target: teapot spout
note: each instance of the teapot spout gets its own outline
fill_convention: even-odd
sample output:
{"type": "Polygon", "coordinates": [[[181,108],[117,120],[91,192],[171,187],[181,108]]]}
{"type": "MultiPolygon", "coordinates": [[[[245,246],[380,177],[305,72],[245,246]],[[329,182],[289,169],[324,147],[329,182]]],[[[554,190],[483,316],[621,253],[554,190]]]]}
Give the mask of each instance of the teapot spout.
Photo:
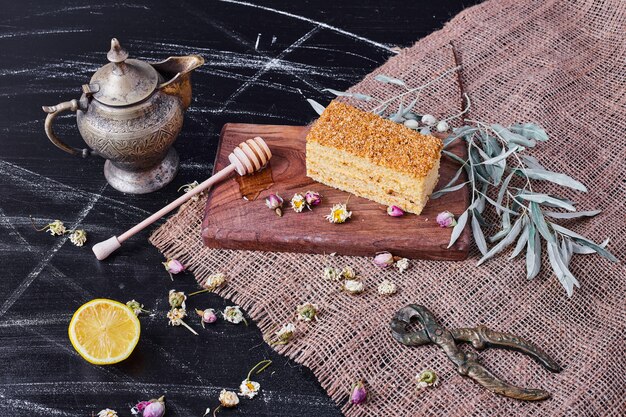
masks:
{"type": "Polygon", "coordinates": [[[165,60],[152,65],[163,78],[164,80],[157,88],[167,94],[178,96],[182,101],[184,109],[187,109],[191,103],[192,94],[190,78],[192,71],[204,64],[204,58],[198,55],[188,55],[190,56],[170,57],[165,60]]]}

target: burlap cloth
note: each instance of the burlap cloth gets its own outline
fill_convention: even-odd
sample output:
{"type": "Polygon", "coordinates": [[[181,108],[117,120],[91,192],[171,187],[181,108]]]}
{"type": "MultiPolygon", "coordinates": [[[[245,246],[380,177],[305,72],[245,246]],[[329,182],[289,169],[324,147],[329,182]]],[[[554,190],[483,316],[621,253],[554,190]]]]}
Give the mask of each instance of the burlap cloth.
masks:
{"type": "MultiPolygon", "coordinates": [[[[309,367],[347,416],[483,415],[488,416],[532,415],[615,416],[626,414],[626,328],[624,251],[626,184],[626,2],[621,0],[547,1],[492,0],[463,11],[442,29],[395,56],[356,86],[352,90],[384,97],[390,92],[372,79],[378,72],[402,78],[412,85],[419,85],[455,65],[449,44],[452,40],[463,67],[462,83],[472,100],[471,118],[504,123],[532,121],[542,124],[552,139],[532,153],[549,169],[567,173],[588,185],[589,193],[564,192],[578,203],[579,210],[599,208],[604,212],[591,220],[565,221],[564,225],[597,241],[611,237],[609,248],[622,262],[615,265],[597,255],[575,256],[571,268],[582,284],[570,300],[550,269],[545,258],[541,275],[527,282],[523,260],[507,261],[506,253],[476,268],[477,250],[464,262],[413,261],[405,273],[374,268],[369,258],[216,250],[204,249],[199,234],[205,201],[190,202],[152,236],[151,241],[167,256],[176,258],[187,264],[200,283],[215,271],[225,271],[231,279],[219,293],[244,307],[266,335],[294,319],[295,306],[309,300],[321,308],[319,321],[299,325],[300,337],[276,350],[309,367]],[[392,340],[387,324],[395,311],[409,302],[427,305],[446,327],[484,325],[528,338],[551,354],[565,368],[558,375],[549,372],[523,354],[491,348],[480,355],[482,363],[505,380],[518,386],[543,388],[553,393],[553,398],[540,403],[522,402],[494,395],[458,373],[438,346],[405,347],[392,340]],[[348,296],[320,277],[326,265],[341,267],[349,264],[363,276],[369,289],[360,296],[348,296]],[[416,392],[414,375],[426,367],[437,371],[443,380],[439,388],[416,392]],[[352,382],[363,377],[370,392],[370,402],[356,407],[346,404],[352,382]],[[375,286],[384,278],[394,279],[401,290],[393,297],[377,295],[375,286]]],[[[428,90],[417,111],[448,115],[460,107],[461,99],[455,73],[428,90]]]]}

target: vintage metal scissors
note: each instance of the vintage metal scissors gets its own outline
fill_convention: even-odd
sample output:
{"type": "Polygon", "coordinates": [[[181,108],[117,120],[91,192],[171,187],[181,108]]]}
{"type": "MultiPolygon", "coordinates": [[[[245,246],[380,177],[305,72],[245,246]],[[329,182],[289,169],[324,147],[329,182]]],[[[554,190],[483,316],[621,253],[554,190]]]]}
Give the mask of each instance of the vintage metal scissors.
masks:
{"type": "Polygon", "coordinates": [[[470,342],[476,350],[480,350],[490,346],[506,348],[516,350],[528,355],[552,372],[559,372],[562,368],[543,351],[533,344],[515,335],[493,331],[484,326],[478,326],[474,328],[461,328],[448,330],[438,324],[433,314],[427,309],[420,305],[411,304],[404,307],[397,312],[391,322],[390,326],[394,339],[407,346],[419,346],[433,343],[442,348],[449,358],[457,367],[459,374],[470,377],[485,388],[497,394],[521,400],[535,401],[548,399],[551,395],[547,391],[539,389],[525,389],[507,383],[499,379],[480,364],[477,354],[472,352],[465,352],[457,346],[455,342],[470,342]],[[406,330],[410,323],[420,323],[422,328],[415,331],[406,330]]]}

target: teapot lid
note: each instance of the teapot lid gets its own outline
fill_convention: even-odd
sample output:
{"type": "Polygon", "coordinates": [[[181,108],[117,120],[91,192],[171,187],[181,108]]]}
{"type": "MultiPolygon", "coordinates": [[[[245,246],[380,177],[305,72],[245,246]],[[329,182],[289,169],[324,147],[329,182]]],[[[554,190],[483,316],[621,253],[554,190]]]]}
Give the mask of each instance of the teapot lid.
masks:
{"type": "Polygon", "coordinates": [[[139,102],[151,95],[156,88],[159,80],[159,76],[156,70],[149,64],[143,61],[128,58],[128,52],[122,48],[118,40],[114,37],[111,41],[111,48],[107,55],[109,63],[98,69],[92,77],[88,86],[84,86],[83,90],[87,93],[91,93],[94,98],[104,104],[112,106],[125,106],[139,102]]]}

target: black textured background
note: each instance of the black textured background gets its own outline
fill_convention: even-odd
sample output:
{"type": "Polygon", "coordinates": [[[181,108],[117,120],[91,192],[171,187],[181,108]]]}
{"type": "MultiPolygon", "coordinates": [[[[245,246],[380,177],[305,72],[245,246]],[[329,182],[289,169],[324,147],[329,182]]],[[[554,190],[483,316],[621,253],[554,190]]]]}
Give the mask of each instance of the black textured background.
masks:
{"type": "MultiPolygon", "coordinates": [[[[135,401],[167,395],[168,416],[201,416],[207,406],[214,408],[221,388],[236,389],[252,365],[267,357],[275,362],[261,377],[262,395],[222,415],[261,416],[341,416],[339,410],[326,395],[310,371],[278,355],[265,345],[256,326],[217,324],[202,332],[193,316],[187,320],[201,332],[198,338],[183,328],[167,327],[167,291],[172,288],[189,292],[197,288],[191,274],[178,275],[172,283],[160,264],[162,257],[146,240],[153,227],[131,240],[107,262],[97,262],[88,247],[95,242],[121,232],[176,197],[179,185],[209,177],[220,130],[225,122],[307,124],[315,116],[304,98],[313,98],[324,103],[331,98],[319,90],[328,87],[345,90],[392,55],[387,46],[410,46],[418,39],[439,28],[454,15],[477,0],[405,1],[270,1],[251,3],[213,0],[169,2],[151,1],[110,2],[1,0],[0,11],[0,416],[87,416],[109,406],[126,417],[135,401]],[[170,55],[201,54],[207,63],[193,75],[194,100],[175,146],[181,157],[180,172],[172,184],[158,192],[143,196],[123,195],[107,185],[102,173],[103,161],[97,158],[81,160],[56,149],[44,135],[42,106],[80,97],[80,87],[105,60],[111,37],[118,37],[134,59],[161,60],[170,55]],[[66,327],[76,307],[98,296],[125,301],[135,298],[157,314],[141,318],[143,335],[132,357],[117,366],[96,367],[77,356],[68,340],[66,327]],[[59,218],[69,227],[82,227],[89,232],[89,246],[77,249],[65,238],[34,232],[29,216],[40,226],[59,218]]],[[[59,118],[56,131],[71,144],[82,147],[72,114],[59,118]]],[[[193,297],[187,307],[222,308],[230,303],[216,296],[193,297]]]]}

